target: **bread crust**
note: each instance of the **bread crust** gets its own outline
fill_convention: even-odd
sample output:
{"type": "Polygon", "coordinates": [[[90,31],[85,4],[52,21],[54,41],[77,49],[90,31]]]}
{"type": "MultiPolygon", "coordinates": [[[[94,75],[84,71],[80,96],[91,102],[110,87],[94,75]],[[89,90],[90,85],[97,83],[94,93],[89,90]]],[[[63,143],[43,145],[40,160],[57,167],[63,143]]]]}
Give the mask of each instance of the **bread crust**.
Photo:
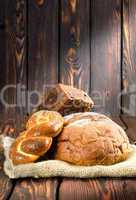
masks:
{"type": "Polygon", "coordinates": [[[58,135],[61,131],[63,127],[64,122],[64,118],[58,113],[53,111],[47,111],[43,110],[33,114],[28,121],[26,125],[26,131],[25,131],[18,136],[12,145],[10,151],[9,156],[11,159],[14,165],[28,163],[36,161],[39,157],[43,155],[50,149],[52,142],[52,137],[54,137],[58,135]]]}
{"type": "Polygon", "coordinates": [[[61,84],[56,84],[54,87],[49,89],[48,94],[46,92],[46,94],[43,98],[43,102],[39,107],[39,109],[44,109],[57,111],[63,115],[63,116],[67,114],[79,112],[85,112],[90,111],[94,104],[94,103],[90,97],[84,91],[73,87],[73,86],[61,84]]]}
{"type": "Polygon", "coordinates": [[[28,163],[36,161],[40,156],[46,153],[49,149],[52,143],[52,138],[50,137],[26,137],[27,133],[27,131],[26,131],[22,133],[21,134],[13,143],[10,149],[9,156],[13,163],[15,165],[28,163]]]}
{"type": "Polygon", "coordinates": [[[41,136],[56,137],[61,131],[63,127],[64,122],[64,118],[62,117],[60,113],[54,111],[40,110],[32,115],[28,121],[26,125],[27,133],[28,136],[36,136],[40,135],[41,136]]]}
{"type": "Polygon", "coordinates": [[[122,161],[126,159],[130,151],[129,145],[129,141],[127,136],[123,129],[109,118],[103,115],[91,112],[89,113],[84,113],[74,114],[70,116],[65,117],[65,126],[62,132],[58,138],[57,149],[55,156],[56,159],[62,160],[78,165],[101,165],[99,164],[106,165],[110,165],[122,161]]]}

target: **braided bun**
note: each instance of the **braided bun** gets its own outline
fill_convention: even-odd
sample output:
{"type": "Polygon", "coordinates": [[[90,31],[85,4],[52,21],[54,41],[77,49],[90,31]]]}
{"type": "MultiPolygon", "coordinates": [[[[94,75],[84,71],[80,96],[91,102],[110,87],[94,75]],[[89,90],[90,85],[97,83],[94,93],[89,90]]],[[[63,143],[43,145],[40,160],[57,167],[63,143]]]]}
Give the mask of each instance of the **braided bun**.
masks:
{"type": "Polygon", "coordinates": [[[18,137],[12,145],[10,151],[9,155],[14,165],[21,164],[23,164],[33,162],[37,160],[40,156],[46,153],[49,149],[52,143],[52,138],[50,137],[43,136],[35,137],[29,136],[31,137],[27,137],[27,131],[24,132],[20,134],[22,135],[18,137]]]}
{"type": "Polygon", "coordinates": [[[49,149],[52,143],[52,137],[54,137],[58,135],[61,131],[63,127],[64,120],[62,116],[58,113],[53,111],[45,111],[43,110],[33,114],[26,124],[26,128],[27,130],[21,133],[19,137],[16,138],[11,147],[9,155],[14,165],[28,163],[36,161],[39,157],[45,154],[49,149]]]}
{"type": "Polygon", "coordinates": [[[33,114],[28,121],[26,125],[26,129],[28,130],[27,135],[35,136],[42,135],[52,137],[56,137],[61,131],[63,127],[64,121],[63,117],[58,112],[52,111],[42,110],[33,114]]]}

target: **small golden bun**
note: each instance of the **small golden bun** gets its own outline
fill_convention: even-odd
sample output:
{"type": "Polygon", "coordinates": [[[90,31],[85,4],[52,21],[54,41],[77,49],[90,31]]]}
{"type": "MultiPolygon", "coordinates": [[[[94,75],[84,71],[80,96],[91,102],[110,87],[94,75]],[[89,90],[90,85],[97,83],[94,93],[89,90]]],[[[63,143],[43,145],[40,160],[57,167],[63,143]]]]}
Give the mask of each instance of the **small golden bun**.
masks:
{"type": "Polygon", "coordinates": [[[45,154],[49,149],[52,143],[52,138],[50,137],[41,136],[37,137],[27,137],[27,131],[25,131],[20,134],[20,135],[13,143],[10,149],[9,156],[13,163],[15,165],[29,163],[36,161],[39,157],[45,154]]]}
{"type": "Polygon", "coordinates": [[[36,136],[41,135],[51,137],[55,137],[62,131],[64,122],[64,118],[61,115],[61,114],[55,111],[40,110],[32,115],[28,121],[26,125],[27,133],[27,135],[32,136],[36,136]]]}
{"type": "Polygon", "coordinates": [[[49,149],[52,143],[52,137],[54,137],[58,135],[61,131],[63,127],[64,122],[64,118],[58,113],[59,112],[42,110],[33,114],[28,121],[26,125],[27,130],[21,133],[20,134],[13,143],[10,150],[9,156],[11,159],[14,165],[28,163],[36,161],[39,157],[45,154],[49,149]]]}

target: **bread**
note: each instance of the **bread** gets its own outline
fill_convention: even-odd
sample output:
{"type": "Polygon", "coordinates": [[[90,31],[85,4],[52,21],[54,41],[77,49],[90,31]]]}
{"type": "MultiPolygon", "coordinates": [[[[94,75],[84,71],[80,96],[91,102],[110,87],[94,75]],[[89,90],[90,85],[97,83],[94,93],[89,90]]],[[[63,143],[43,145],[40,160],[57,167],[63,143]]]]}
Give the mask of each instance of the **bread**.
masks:
{"type": "Polygon", "coordinates": [[[10,151],[9,156],[12,161],[14,165],[28,163],[36,161],[39,157],[45,154],[49,149],[52,143],[52,137],[54,137],[58,135],[61,131],[63,127],[64,119],[59,113],[52,111],[47,111],[43,110],[33,114],[28,121],[26,125],[26,131],[20,134],[20,136],[16,138],[15,142],[12,145],[10,151]]]}
{"type": "Polygon", "coordinates": [[[127,158],[130,151],[129,141],[127,136],[123,129],[109,118],[103,115],[91,112],[89,113],[81,113],[70,115],[65,117],[65,126],[61,134],[59,135],[57,143],[57,147],[55,155],[55,159],[62,160],[78,165],[110,165],[124,160],[127,158]]]}
{"type": "Polygon", "coordinates": [[[49,149],[52,143],[52,139],[53,138],[44,136],[32,137],[34,136],[28,137],[27,135],[27,131],[25,131],[18,137],[12,145],[10,149],[9,156],[13,163],[15,165],[28,163],[36,161],[40,156],[46,153],[49,149]]]}
{"type": "Polygon", "coordinates": [[[48,90],[48,92],[43,98],[43,102],[39,107],[39,109],[44,109],[57,111],[63,115],[64,115],[77,112],[81,112],[90,111],[94,104],[91,98],[83,91],[74,87],[62,84],[58,84],[48,90]]]}
{"type": "Polygon", "coordinates": [[[111,119],[106,116],[102,114],[99,114],[95,112],[86,112],[82,113],[78,112],[80,113],[76,113],[68,115],[64,117],[64,124],[65,126],[74,122],[78,120],[85,119],[90,119],[91,121],[110,120],[111,122],[111,119]]]}
{"type": "Polygon", "coordinates": [[[40,110],[32,115],[28,121],[26,125],[27,133],[28,136],[38,136],[39,134],[44,136],[55,137],[60,133],[63,127],[64,119],[59,113],[54,111],[40,110]]]}

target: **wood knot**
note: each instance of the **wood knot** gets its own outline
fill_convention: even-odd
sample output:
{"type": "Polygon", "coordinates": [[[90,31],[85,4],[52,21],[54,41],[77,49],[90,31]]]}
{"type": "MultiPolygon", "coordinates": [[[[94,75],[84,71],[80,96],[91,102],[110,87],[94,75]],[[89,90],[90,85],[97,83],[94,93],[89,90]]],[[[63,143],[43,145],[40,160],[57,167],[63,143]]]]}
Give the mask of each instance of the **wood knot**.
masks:
{"type": "Polygon", "coordinates": [[[75,61],[76,55],[77,54],[75,49],[74,48],[70,48],[67,53],[66,57],[66,61],[70,64],[74,62],[75,61]]]}
{"type": "Polygon", "coordinates": [[[36,0],[37,4],[40,6],[44,4],[45,0],[36,0]]]}
{"type": "Polygon", "coordinates": [[[77,0],[70,0],[70,2],[71,8],[73,13],[75,13],[76,9],[77,0]]]}

